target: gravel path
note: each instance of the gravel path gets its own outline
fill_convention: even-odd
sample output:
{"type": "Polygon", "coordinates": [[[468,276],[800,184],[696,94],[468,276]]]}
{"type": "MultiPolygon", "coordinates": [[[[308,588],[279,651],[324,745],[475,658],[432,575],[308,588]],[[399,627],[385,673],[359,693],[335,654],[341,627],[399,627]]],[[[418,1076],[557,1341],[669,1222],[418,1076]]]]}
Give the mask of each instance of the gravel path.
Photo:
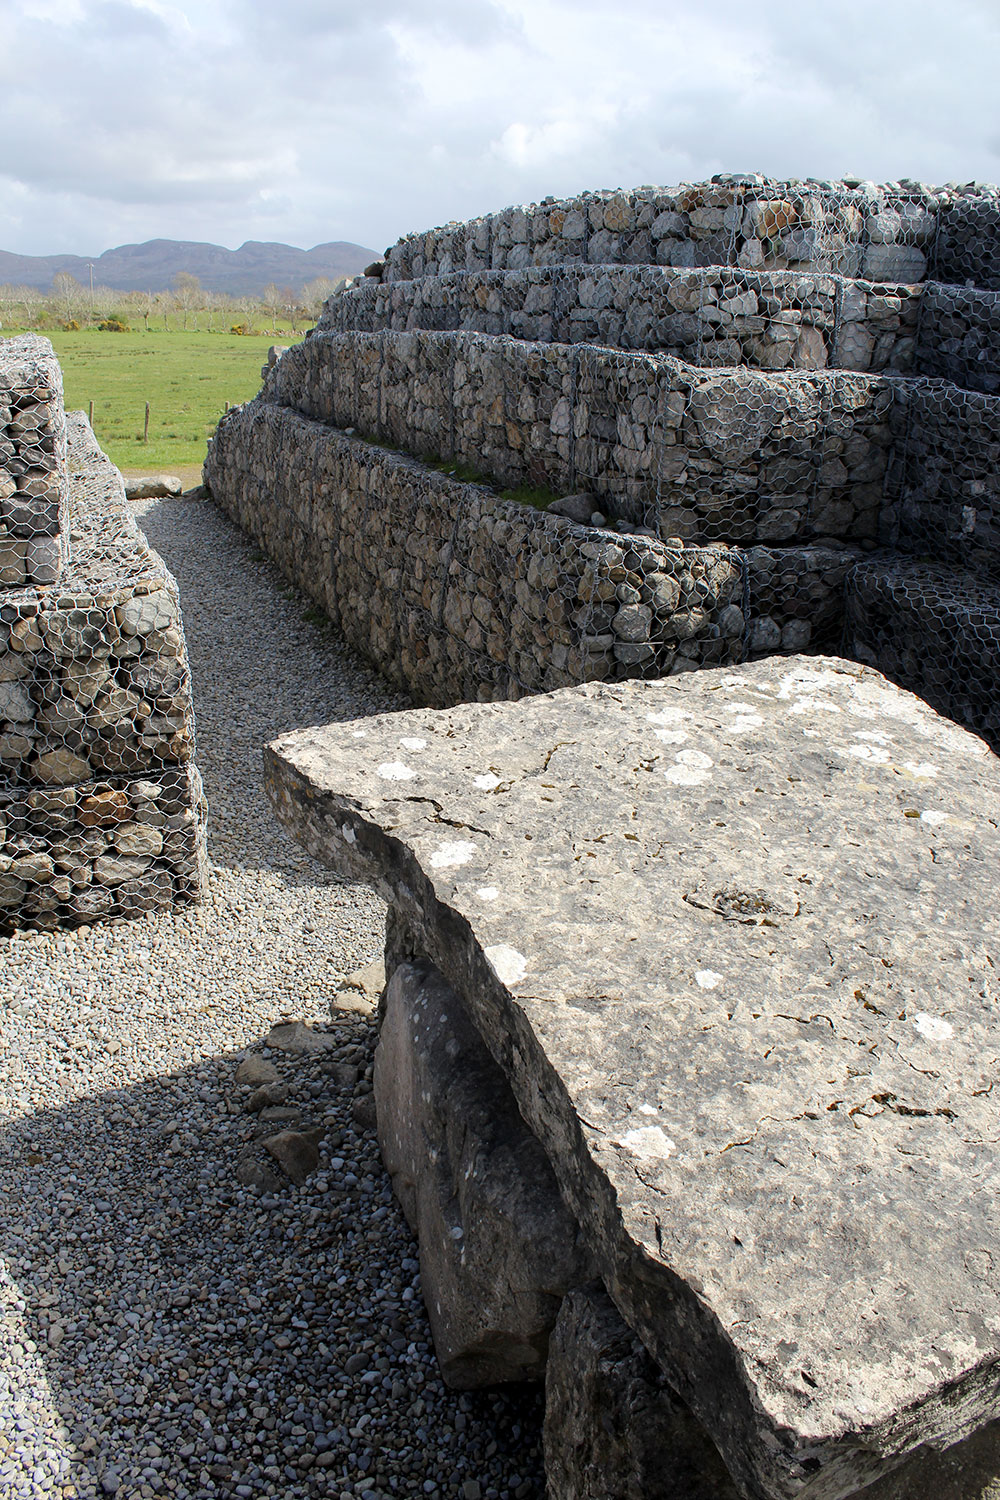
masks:
{"type": "Polygon", "coordinates": [[[71,1497],[348,1496],[436,1495],[487,1500],[541,1496],[537,1395],[448,1393],[438,1379],[420,1296],[414,1246],[393,1200],[365,1116],[374,1033],[368,1014],[329,1020],[329,998],[340,978],[380,953],[384,912],[369,891],[339,884],[275,826],[260,788],[260,746],[282,730],[402,706],[386,686],[340,647],[328,627],[309,623],[304,602],[210,504],[158,500],[136,507],[143,526],[179,579],[194,676],[201,767],[210,804],[211,889],[203,909],[61,934],[17,934],[0,947],[0,1281],[0,1494],[7,1500],[71,1497]],[[236,1166],[256,1138],[290,1126],[323,1128],[319,1168],[301,1188],[276,1184],[262,1192],[239,1185],[236,1166]],[[250,1050],[279,1070],[276,1113],[262,1123],[233,1075],[250,1050]],[[269,1028],[281,1019],[310,1019],[328,1028],[330,1049],[303,1058],[263,1047],[269,1028]]]}

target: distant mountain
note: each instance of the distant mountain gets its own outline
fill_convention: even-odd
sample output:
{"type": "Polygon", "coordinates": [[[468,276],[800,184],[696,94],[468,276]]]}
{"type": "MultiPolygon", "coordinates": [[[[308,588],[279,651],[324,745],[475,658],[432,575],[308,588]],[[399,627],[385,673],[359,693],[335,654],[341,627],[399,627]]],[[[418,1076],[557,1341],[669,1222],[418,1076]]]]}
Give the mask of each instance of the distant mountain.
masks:
{"type": "Polygon", "coordinates": [[[121,290],[160,291],[169,289],[177,272],[194,274],[207,290],[235,295],[260,294],[268,283],[296,289],[319,277],[336,278],[358,274],[378,256],[376,252],[351,242],[329,242],[306,251],[286,244],[248,241],[235,252],[214,244],[156,239],[144,243],[120,246],[94,258],[68,255],[26,256],[0,250],[0,284],[28,285],[48,290],[56,272],[66,271],[85,285],[90,285],[89,260],[93,262],[94,284],[121,290]]]}

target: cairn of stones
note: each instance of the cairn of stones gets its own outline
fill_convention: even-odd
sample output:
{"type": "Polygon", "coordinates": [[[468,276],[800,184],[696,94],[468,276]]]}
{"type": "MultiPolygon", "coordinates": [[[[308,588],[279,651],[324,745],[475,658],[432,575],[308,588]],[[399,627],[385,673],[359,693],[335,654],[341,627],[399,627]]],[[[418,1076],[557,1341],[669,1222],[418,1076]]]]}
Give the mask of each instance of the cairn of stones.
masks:
{"type": "Polygon", "coordinates": [[[127,511],[121,477],[100,450],[83,415],[64,413],[61,373],[48,340],[27,336],[0,341],[0,930],[68,926],[197,901],[202,888],[205,808],[194,752],[191,688],[176,584],[127,511]]]}
{"type": "Polygon", "coordinates": [[[792,183],[732,176],[678,189],[590,194],[506,211],[400,240],[369,277],[330,300],[313,336],[275,360],[258,399],[226,417],[210,450],[205,479],[218,499],[379,668],[424,704],[512,697],[582,681],[659,676],[776,653],[836,648],[881,668],[996,743],[997,539],[998,200],[995,189],[930,189],[918,184],[792,183]]]}
{"type": "Polygon", "coordinates": [[[551,200],[404,238],[363,281],[330,300],[312,337],[272,359],[259,397],[221,422],[205,468],[210,491],[372,662],[427,708],[288,735],[265,752],[267,785],[278,815],[313,854],[389,903],[375,1086],[380,1149],[419,1244],[422,1282],[443,1377],[458,1389],[512,1379],[545,1381],[545,1473],[551,1500],[986,1500],[1000,1486],[999,1325],[991,1089],[996,1066],[997,743],[1000,200],[995,189],[719,177],[710,183],[551,200]]]}

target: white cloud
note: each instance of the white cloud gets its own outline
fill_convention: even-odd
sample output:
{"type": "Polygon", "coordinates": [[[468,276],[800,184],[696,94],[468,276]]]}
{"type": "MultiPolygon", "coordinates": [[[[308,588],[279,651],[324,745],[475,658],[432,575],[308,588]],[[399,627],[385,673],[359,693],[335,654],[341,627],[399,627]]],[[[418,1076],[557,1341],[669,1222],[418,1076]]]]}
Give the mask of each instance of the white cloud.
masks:
{"type": "Polygon", "coordinates": [[[211,239],[235,246],[247,238],[281,239],[305,245],[343,237],[381,248],[402,233],[553,193],[703,177],[719,170],[760,170],[778,175],[914,176],[929,181],[996,177],[1000,135],[994,80],[999,18],[991,0],[954,0],[947,10],[926,0],[886,0],[876,9],[858,0],[829,0],[823,7],[773,0],[754,8],[729,0],[694,8],[685,0],[383,0],[377,9],[342,0],[61,0],[28,0],[0,12],[0,53],[6,62],[0,116],[4,180],[0,180],[0,247],[30,253],[102,250],[123,241],[156,237],[211,239]]]}

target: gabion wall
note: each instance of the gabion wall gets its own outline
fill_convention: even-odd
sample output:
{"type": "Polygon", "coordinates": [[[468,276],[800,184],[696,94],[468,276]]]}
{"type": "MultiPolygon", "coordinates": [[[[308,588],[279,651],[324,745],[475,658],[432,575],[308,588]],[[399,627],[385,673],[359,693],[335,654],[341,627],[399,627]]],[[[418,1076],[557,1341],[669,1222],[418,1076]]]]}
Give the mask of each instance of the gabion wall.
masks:
{"type": "Polygon", "coordinates": [[[416,332],[317,336],[290,350],[274,365],[260,397],[421,456],[433,455],[476,468],[504,486],[541,485],[563,494],[585,490],[606,517],[691,543],[799,543],[812,538],[877,539],[894,388],[888,378],[839,372],[766,374],[750,370],[698,371],[671,358],[592,347],[540,344],[473,334],[416,332]]]}
{"type": "Polygon", "coordinates": [[[67,558],[69,541],[66,440],[61,371],[49,341],[33,335],[0,341],[0,589],[55,584],[67,558]]]}
{"type": "Polygon", "coordinates": [[[995,395],[1000,390],[1000,292],[929,283],[921,289],[918,337],[913,363],[914,372],[940,377],[968,389],[995,395]]]}
{"type": "Polygon", "coordinates": [[[680,271],[656,266],[570,266],[503,272],[459,272],[407,282],[365,280],[330,298],[315,330],[320,334],[356,331],[465,330],[535,341],[614,346],[620,349],[671,354],[697,366],[749,366],[765,370],[842,368],[861,371],[910,370],[923,286],[882,285],[814,272],[752,272],[722,266],[680,271]]]}
{"type": "MultiPolygon", "coordinates": [[[[475,607],[481,593],[500,611],[507,558],[489,530],[477,539],[477,568],[456,561],[455,542],[470,527],[468,487],[454,485],[439,528],[396,555],[374,614],[346,559],[424,526],[380,476],[362,507],[355,477],[344,478],[344,517],[325,457],[322,503],[314,510],[285,492],[286,473],[304,429],[260,414],[269,402],[313,419],[308,440],[317,454],[335,427],[429,461],[419,483],[443,496],[434,466],[550,508],[522,526],[526,571],[511,579],[506,607],[586,629],[586,654],[559,658],[559,680],[676,669],[715,658],[702,642],[731,641],[739,611],[742,655],[823,647],[856,652],[981,732],[995,736],[997,688],[998,464],[1000,457],[1000,293],[990,289],[996,261],[996,189],[721,179],[688,188],[588,194],[408,237],[388,253],[383,273],[330,300],[315,335],[273,363],[257,403],[222,423],[207,473],[218,497],[248,525],[349,631],[351,610],[366,617],[355,642],[385,669],[396,651],[421,654],[411,637],[436,642],[405,680],[426,702],[537,689],[545,669],[512,644],[507,683],[481,656],[475,607]],[[621,610],[653,608],[650,632],[626,639],[575,609],[573,566],[565,557],[554,573],[531,562],[558,513],[583,522],[594,545],[660,543],[677,556],[722,547],[741,579],[742,599],[728,595],[726,629],[710,610],[682,649],[664,656],[670,590],[652,601],[627,570],[604,581],[621,610]],[[424,589],[424,615],[400,626],[393,590],[424,589]],[[353,540],[319,558],[315,544],[339,525],[353,540]],[[231,438],[238,427],[248,452],[239,457],[231,438]],[[338,595],[337,570],[351,581],[338,595]]],[[[399,461],[384,453],[370,460],[373,474],[399,461]]]]}
{"type": "Polygon", "coordinates": [[[978,186],[972,190],[961,191],[941,204],[930,272],[936,280],[1000,292],[1000,190],[995,186],[978,186]]]}
{"type": "Polygon", "coordinates": [[[975,574],[918,561],[888,558],[868,561],[848,574],[846,643],[849,656],[874,666],[924,698],[940,712],[982,735],[1000,754],[1000,594],[995,579],[989,583],[975,574]]]}
{"type": "Polygon", "coordinates": [[[205,480],[223,507],[329,615],[346,640],[421,703],[440,706],[466,700],[515,697],[588,680],[660,675],[740,659],[746,650],[745,561],[730,548],[669,548],[651,537],[620,538],[500,498],[479,487],[428,470],[404,456],[350,438],[287,408],[257,400],[228,414],[210,447],[205,480]]]}
{"type": "Polygon", "coordinates": [[[884,531],[885,541],[905,552],[929,557],[996,579],[1000,576],[1000,399],[942,381],[916,380],[897,383],[891,420],[894,458],[888,478],[884,531]]]}
{"type": "Polygon", "coordinates": [[[996,210],[996,190],[972,184],[964,188],[934,188],[911,182],[877,185],[871,182],[815,180],[782,182],[751,175],[715,177],[710,183],[601,192],[507,209],[464,224],[452,224],[403,238],[386,253],[385,278],[406,281],[459,270],[522,269],[531,265],[588,264],[736,265],[753,270],[804,269],[833,271],[875,281],[918,282],[929,274],[939,279],[1000,287],[989,279],[996,210]]]}
{"type": "Polygon", "coordinates": [[[75,545],[56,588],[4,587],[0,592],[0,928],[69,925],[197,900],[202,888],[205,809],[200,780],[193,763],[194,737],[190,682],[176,584],[128,514],[121,477],[99,449],[82,414],[67,417],[70,482],[69,511],[75,545]]]}

